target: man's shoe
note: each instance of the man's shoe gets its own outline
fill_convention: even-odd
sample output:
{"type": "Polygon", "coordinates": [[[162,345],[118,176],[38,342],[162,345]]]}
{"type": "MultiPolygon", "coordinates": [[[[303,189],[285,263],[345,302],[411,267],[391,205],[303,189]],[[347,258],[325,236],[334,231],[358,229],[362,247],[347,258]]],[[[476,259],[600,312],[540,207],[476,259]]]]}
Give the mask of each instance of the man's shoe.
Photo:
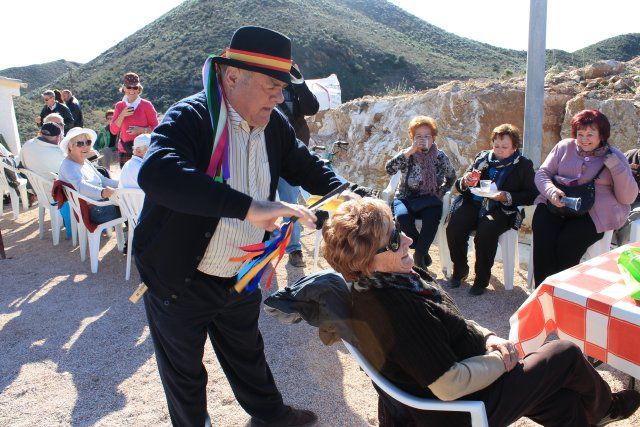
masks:
{"type": "Polygon", "coordinates": [[[266,422],[253,418],[252,417],[250,425],[253,427],[291,427],[295,426],[300,427],[311,426],[315,425],[318,419],[316,415],[312,411],[299,409],[288,406],[286,412],[279,418],[270,422],[266,422]]]}
{"type": "Polygon", "coordinates": [[[633,390],[624,390],[622,391],[613,393],[611,406],[606,416],[598,422],[597,426],[602,426],[628,418],[635,413],[635,412],[640,406],[640,392],[633,390]]]}
{"type": "Polygon", "coordinates": [[[414,253],[413,257],[414,263],[415,266],[421,269],[426,270],[427,266],[425,263],[425,255],[422,251],[415,250],[414,253]]]}
{"type": "Polygon", "coordinates": [[[455,266],[450,280],[448,284],[449,289],[450,288],[456,288],[460,287],[462,281],[464,281],[467,277],[469,272],[469,268],[463,269],[456,269],[455,266]]]}
{"type": "Polygon", "coordinates": [[[468,293],[474,296],[477,296],[483,294],[485,290],[485,287],[483,286],[479,286],[474,284],[469,290],[468,293]]]}
{"type": "Polygon", "coordinates": [[[296,267],[305,267],[305,263],[303,259],[303,255],[301,250],[295,250],[288,254],[290,255],[289,256],[288,263],[293,266],[296,267]]]}
{"type": "Polygon", "coordinates": [[[424,257],[424,262],[425,268],[431,266],[433,261],[432,260],[431,256],[427,253],[424,257]]]}

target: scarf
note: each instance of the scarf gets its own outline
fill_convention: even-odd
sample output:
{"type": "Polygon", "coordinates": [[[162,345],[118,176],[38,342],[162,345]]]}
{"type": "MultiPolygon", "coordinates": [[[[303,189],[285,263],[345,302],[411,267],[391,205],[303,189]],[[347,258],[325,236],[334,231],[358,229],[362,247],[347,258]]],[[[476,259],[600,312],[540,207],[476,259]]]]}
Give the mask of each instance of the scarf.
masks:
{"type": "Polygon", "coordinates": [[[354,283],[354,290],[361,292],[365,292],[375,288],[380,289],[388,288],[411,292],[418,294],[438,303],[443,302],[443,297],[441,293],[438,289],[421,278],[415,271],[408,273],[398,273],[376,272],[370,277],[363,277],[354,283]]]}
{"type": "Polygon", "coordinates": [[[140,103],[142,99],[139,95],[133,102],[129,102],[128,99],[129,98],[125,95],[122,100],[126,105],[127,109],[129,107],[133,107],[135,110],[140,103]]]}
{"type": "Polygon", "coordinates": [[[415,163],[420,167],[422,176],[421,177],[422,185],[419,191],[418,195],[433,194],[437,194],[438,186],[436,164],[438,153],[438,147],[434,141],[427,152],[418,152],[412,155],[415,163]]]}
{"type": "MultiPolygon", "coordinates": [[[[500,189],[508,176],[516,165],[520,162],[521,154],[519,150],[517,150],[510,156],[504,159],[500,160],[496,158],[492,150],[488,150],[486,154],[476,161],[474,168],[482,172],[487,168],[490,179],[495,183],[497,188],[500,189]]],[[[501,205],[501,203],[488,198],[481,198],[482,206],[478,215],[482,217],[489,211],[495,207],[501,205]]],[[[478,196],[474,196],[475,200],[478,196]]]]}
{"type": "Polygon", "coordinates": [[[610,147],[607,141],[602,141],[598,147],[591,151],[585,151],[578,145],[576,140],[577,153],[578,151],[578,156],[583,158],[588,157],[601,157],[607,154],[610,147]]]}
{"type": "Polygon", "coordinates": [[[229,131],[228,127],[226,102],[221,80],[212,61],[215,55],[210,55],[203,66],[202,73],[208,108],[214,136],[212,151],[210,161],[206,173],[216,181],[221,183],[229,179],[230,175],[229,162],[229,131]]]}

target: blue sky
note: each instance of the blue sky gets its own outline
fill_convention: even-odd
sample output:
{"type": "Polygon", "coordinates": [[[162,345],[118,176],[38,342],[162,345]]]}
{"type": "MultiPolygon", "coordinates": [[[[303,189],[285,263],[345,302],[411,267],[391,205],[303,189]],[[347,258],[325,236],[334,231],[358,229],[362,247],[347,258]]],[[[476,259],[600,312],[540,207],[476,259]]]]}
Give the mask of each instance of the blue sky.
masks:
{"type": "MultiPolygon", "coordinates": [[[[0,69],[64,59],[85,63],[179,4],[183,0],[111,0],[104,2],[84,0],[5,0],[0,7],[3,17],[0,32],[2,47],[0,58],[0,69]],[[58,25],[44,25],[51,12],[57,15],[58,25]]],[[[427,21],[450,32],[469,38],[502,47],[523,50],[527,48],[529,0],[393,0],[392,2],[427,21]]],[[[640,0],[548,0],[547,47],[573,51],[606,38],[630,32],[640,32],[640,0]]]]}

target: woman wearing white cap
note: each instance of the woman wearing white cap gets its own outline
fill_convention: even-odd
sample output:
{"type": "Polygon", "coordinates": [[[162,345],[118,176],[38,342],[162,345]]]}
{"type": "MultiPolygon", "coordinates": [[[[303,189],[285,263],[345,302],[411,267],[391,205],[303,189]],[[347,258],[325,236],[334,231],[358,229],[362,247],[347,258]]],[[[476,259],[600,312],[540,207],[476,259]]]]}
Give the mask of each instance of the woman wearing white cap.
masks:
{"type": "Polygon", "coordinates": [[[137,180],[139,171],[142,164],[144,156],[148,149],[150,142],[150,134],[141,134],[134,139],[133,146],[133,155],[130,160],[127,161],[122,168],[119,181],[119,188],[140,188],[137,180]]]}
{"type": "MultiPolygon", "coordinates": [[[[109,198],[113,193],[118,185],[118,181],[102,176],[86,158],[92,153],[91,147],[97,136],[92,129],[76,127],[70,130],[60,144],[60,148],[66,157],[61,164],[58,176],[60,180],[72,185],[80,194],[95,200],[103,200],[109,198]]],[[[108,206],[91,206],[89,212],[90,221],[98,225],[121,216],[118,207],[113,204],[108,206]]]]}

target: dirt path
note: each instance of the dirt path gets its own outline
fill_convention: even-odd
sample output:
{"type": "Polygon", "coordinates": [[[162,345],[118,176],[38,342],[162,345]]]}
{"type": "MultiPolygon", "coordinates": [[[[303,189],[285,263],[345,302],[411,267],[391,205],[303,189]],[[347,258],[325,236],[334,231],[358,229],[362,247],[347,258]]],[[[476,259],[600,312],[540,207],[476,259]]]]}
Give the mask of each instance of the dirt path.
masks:
{"type": "MultiPolygon", "coordinates": [[[[145,426],[169,425],[168,414],[142,304],[132,305],[127,299],[139,281],[135,267],[130,282],[124,280],[125,256],[115,250],[115,237],[103,244],[98,274],[91,275],[88,260],[81,264],[78,249],[63,239],[58,247],[52,246],[50,231],[43,240],[38,239],[37,209],[33,208],[13,221],[6,206],[0,223],[9,259],[0,262],[0,426],[52,426],[56,425],[145,426]]],[[[377,425],[377,399],[368,379],[358,368],[342,345],[327,347],[321,344],[315,329],[305,324],[287,325],[263,314],[260,323],[271,368],[286,402],[317,411],[322,426],[354,426],[377,425]]],[[[490,291],[480,297],[469,297],[465,286],[451,292],[466,315],[506,337],[508,331],[508,317],[525,300],[524,273],[517,273],[514,291],[506,292],[494,277],[490,291]]],[[[211,349],[207,344],[204,363],[209,373],[208,394],[209,412],[215,425],[228,426],[244,425],[249,419],[236,402],[211,349]]],[[[313,236],[303,232],[303,243],[307,266],[304,270],[283,265],[277,268],[277,281],[281,287],[311,271],[313,236]]],[[[620,389],[625,376],[605,366],[598,369],[614,389],[620,389]]],[[[640,413],[633,418],[623,426],[640,425],[640,413]]],[[[433,249],[434,273],[439,272],[439,258],[433,249]]],[[[497,263],[493,273],[502,278],[501,265],[497,263]]],[[[521,420],[517,426],[536,425],[528,420],[521,420]]]]}

